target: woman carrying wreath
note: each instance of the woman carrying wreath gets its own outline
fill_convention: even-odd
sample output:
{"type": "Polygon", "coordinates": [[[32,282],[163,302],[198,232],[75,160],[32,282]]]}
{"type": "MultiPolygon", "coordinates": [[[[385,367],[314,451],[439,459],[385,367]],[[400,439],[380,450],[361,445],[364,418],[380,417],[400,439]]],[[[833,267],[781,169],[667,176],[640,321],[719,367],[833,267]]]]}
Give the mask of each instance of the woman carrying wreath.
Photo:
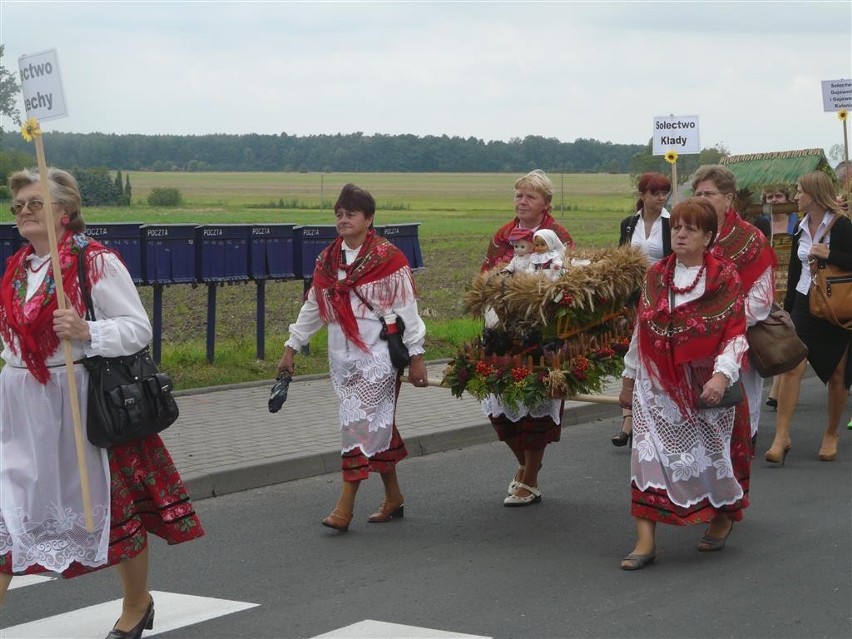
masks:
{"type": "Polygon", "coordinates": [[[514,255],[513,246],[510,236],[515,229],[529,229],[534,232],[540,229],[549,229],[555,232],[567,250],[574,248],[574,242],[569,232],[554,220],[551,212],[552,190],[552,183],[543,171],[536,169],[516,180],[514,202],[515,218],[505,224],[497,230],[489,245],[480,272],[485,272],[503,264],[510,262],[514,255]]]}
{"type": "MultiPolygon", "coordinates": [[[[525,506],[540,502],[542,498],[538,485],[538,476],[546,446],[560,439],[563,402],[559,400],[546,400],[535,406],[508,406],[495,395],[489,395],[482,403],[483,410],[489,417],[499,439],[507,444],[518,464],[518,468],[508,486],[508,493],[503,502],[508,507],[525,506]]],[[[513,257],[513,248],[509,238],[517,233],[517,229],[550,229],[567,248],[573,248],[574,244],[569,233],[553,219],[551,213],[552,183],[542,170],[534,170],[515,181],[514,205],[516,217],[497,231],[489,245],[482,267],[483,272],[509,262],[513,257]]],[[[492,312],[486,312],[486,329],[493,323],[492,312]]]]}
{"type": "Polygon", "coordinates": [[[748,504],[749,424],[744,402],[735,407],[719,405],[728,387],[738,382],[741,362],[747,348],[743,293],[737,270],[730,261],[716,257],[710,248],[717,234],[717,216],[710,203],[695,197],[675,205],[670,219],[673,254],[649,268],[640,298],[637,322],[627,355],[619,401],[623,408],[632,407],[634,419],[631,465],[631,513],[636,520],[637,538],[633,551],[621,561],[622,570],[639,570],[655,560],[655,530],[657,521],[680,526],[710,522],[698,546],[699,551],[721,551],[734,525],[748,504]],[[700,400],[709,407],[699,407],[700,400]]]}

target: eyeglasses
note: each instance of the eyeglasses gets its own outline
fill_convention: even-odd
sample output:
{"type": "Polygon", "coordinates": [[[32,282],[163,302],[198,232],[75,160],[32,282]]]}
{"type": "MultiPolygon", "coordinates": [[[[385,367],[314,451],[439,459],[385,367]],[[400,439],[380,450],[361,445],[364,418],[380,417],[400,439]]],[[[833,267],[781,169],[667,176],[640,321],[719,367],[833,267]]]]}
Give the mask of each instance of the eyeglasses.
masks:
{"type": "MultiPolygon", "coordinates": [[[[36,213],[40,212],[44,208],[44,204],[43,200],[33,199],[27,201],[14,203],[10,208],[10,210],[13,215],[20,215],[26,206],[31,212],[36,213]]],[[[61,203],[53,202],[54,207],[55,206],[61,203]]]]}
{"type": "Polygon", "coordinates": [[[695,198],[696,197],[711,197],[716,195],[720,195],[722,193],[719,191],[712,191],[706,190],[704,191],[697,191],[693,194],[695,198]]]}

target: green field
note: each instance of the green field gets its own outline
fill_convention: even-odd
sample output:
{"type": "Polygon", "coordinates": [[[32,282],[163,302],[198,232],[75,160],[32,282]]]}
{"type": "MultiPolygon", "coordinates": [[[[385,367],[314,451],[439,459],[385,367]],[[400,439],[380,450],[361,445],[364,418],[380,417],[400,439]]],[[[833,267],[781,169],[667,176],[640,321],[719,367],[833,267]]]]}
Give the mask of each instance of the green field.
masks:
{"type": "MultiPolygon", "coordinates": [[[[433,359],[451,356],[457,345],[478,333],[479,323],[466,317],[462,301],[464,290],[479,268],[491,234],[512,217],[514,174],[435,174],[389,173],[340,174],[296,173],[130,173],[134,203],[128,208],[90,208],[83,211],[88,222],[193,223],[262,223],[333,224],[332,206],[342,185],[350,181],[370,191],[377,201],[376,224],[419,223],[419,237],[426,268],[415,274],[421,310],[428,327],[427,356],[433,359]],[[180,208],[156,209],[147,206],[146,195],[155,187],[177,187],[186,201],[180,208]],[[283,200],[286,208],[252,208],[273,205],[283,200]]],[[[163,335],[163,367],[173,374],[178,389],[271,378],[289,326],[295,318],[301,302],[302,281],[267,283],[266,334],[266,359],[256,359],[256,285],[252,283],[228,285],[217,288],[216,361],[208,365],[205,356],[207,286],[174,285],[164,290],[163,335]]],[[[550,174],[554,187],[554,217],[571,232],[579,247],[598,247],[616,244],[620,220],[632,209],[635,201],[627,174],[550,174]]],[[[312,343],[310,356],[297,358],[298,373],[321,372],[326,368],[324,334],[318,334],[312,343]]],[[[149,312],[153,304],[151,287],[139,288],[149,312]]]]}

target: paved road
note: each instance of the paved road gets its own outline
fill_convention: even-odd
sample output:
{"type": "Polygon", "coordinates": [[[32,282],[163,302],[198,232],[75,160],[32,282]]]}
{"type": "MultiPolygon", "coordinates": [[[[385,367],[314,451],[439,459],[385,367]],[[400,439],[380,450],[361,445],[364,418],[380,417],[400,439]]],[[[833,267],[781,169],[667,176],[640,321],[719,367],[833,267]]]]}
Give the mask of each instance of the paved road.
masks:
{"type": "MultiPolygon", "coordinates": [[[[172,548],[153,541],[151,584],[158,602],[154,632],[170,638],[296,637],[449,637],[458,632],[470,637],[803,638],[852,636],[849,604],[852,599],[852,433],[844,430],[837,463],[821,463],[816,458],[824,414],[824,388],[814,377],[806,379],[794,428],[794,447],[784,468],[770,467],[758,458],[752,467],[752,504],[722,553],[698,553],[695,548],[702,529],[661,526],[657,564],[635,574],[618,570],[619,558],[631,549],[634,529],[629,514],[628,453],[606,441],[619,422],[617,415],[571,425],[547,452],[541,477],[544,502],[526,509],[503,509],[501,501],[514,465],[504,445],[492,441],[410,458],[399,467],[407,502],[405,519],[385,525],[367,524],[364,520],[381,499],[380,482],[372,478],[362,486],[351,531],[342,535],[318,525],[339,492],[338,472],[198,501],[196,505],[209,533],[204,539],[172,548]],[[344,629],[356,624],[370,628],[360,634],[344,629]]],[[[52,634],[10,630],[0,637],[101,637],[114,619],[119,591],[113,570],[70,581],[52,581],[10,591],[1,624],[14,629],[55,616],[52,634]]],[[[759,452],[771,443],[771,427],[759,433],[759,452]]],[[[764,411],[769,426],[773,413],[764,411]]]]}

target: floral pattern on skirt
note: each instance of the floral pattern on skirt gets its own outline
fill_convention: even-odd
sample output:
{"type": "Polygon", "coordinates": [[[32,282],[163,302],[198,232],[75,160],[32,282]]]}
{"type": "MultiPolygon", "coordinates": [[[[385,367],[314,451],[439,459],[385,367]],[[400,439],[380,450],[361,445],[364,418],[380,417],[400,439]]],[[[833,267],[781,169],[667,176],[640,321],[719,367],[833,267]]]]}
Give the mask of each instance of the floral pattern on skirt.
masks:
{"type": "MultiPolygon", "coordinates": [[[[137,556],[146,546],[148,532],[160,537],[172,545],[204,536],[204,531],[191,503],[189,495],[173,462],[159,435],[152,435],[143,439],[117,446],[108,451],[110,478],[110,536],[107,564],[91,568],[74,561],[61,575],[69,578],[104,568],[137,556]]],[[[12,565],[10,553],[0,556],[0,572],[10,574],[12,565]]],[[[45,568],[34,564],[22,574],[45,572],[45,568]]]]}

